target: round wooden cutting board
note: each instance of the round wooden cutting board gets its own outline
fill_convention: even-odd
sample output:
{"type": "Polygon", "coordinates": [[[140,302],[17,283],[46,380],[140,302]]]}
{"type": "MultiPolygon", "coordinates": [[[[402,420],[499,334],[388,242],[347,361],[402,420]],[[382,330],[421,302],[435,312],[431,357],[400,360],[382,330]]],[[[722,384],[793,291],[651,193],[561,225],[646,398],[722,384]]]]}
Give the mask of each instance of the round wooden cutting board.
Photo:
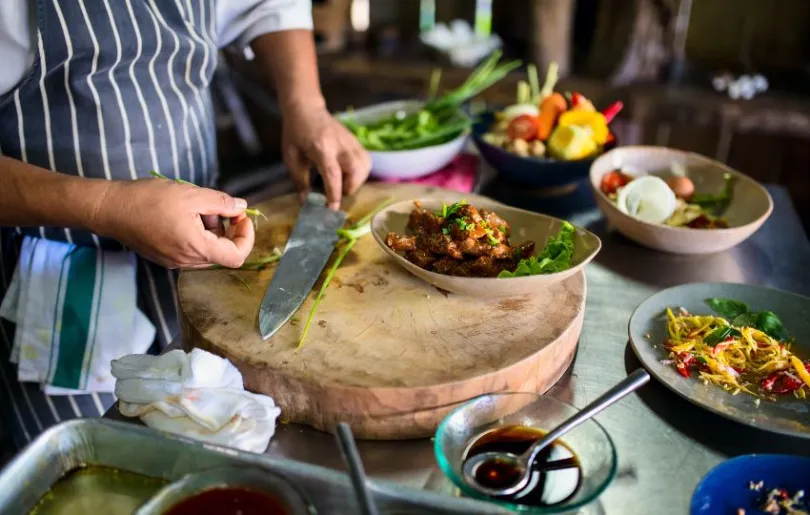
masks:
{"type": "MultiPolygon", "coordinates": [[[[487,392],[506,391],[544,392],[558,380],[573,359],[583,320],[586,290],[585,277],[581,272],[532,296],[492,299],[471,298],[442,292],[408,273],[384,253],[371,235],[365,236],[344,260],[321,302],[302,350],[294,351],[320,282],[292,320],[266,342],[259,335],[257,319],[259,305],[275,269],[257,272],[220,270],[184,271],[178,285],[186,348],[196,346],[229,358],[243,374],[246,389],[270,395],[282,409],[282,419],[330,431],[341,421],[350,423],[358,439],[403,439],[430,436],[446,414],[460,403],[487,392]]],[[[282,250],[300,209],[296,195],[274,199],[260,206],[270,219],[260,221],[252,260],[269,254],[275,246],[282,250]]],[[[441,198],[448,192],[416,185],[367,185],[344,207],[352,219],[359,219],[388,197],[396,199],[441,198]]],[[[470,194],[466,199],[473,205],[481,198],[470,194]]]]}

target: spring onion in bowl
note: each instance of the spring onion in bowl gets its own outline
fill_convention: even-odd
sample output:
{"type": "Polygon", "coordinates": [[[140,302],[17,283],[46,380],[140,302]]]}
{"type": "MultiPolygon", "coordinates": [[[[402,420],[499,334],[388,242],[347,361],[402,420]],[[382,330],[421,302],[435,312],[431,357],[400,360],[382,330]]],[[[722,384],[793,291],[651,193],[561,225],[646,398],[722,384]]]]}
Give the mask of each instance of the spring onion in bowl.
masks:
{"type": "MultiPolygon", "coordinates": [[[[499,64],[501,53],[495,52],[473,71],[464,83],[458,88],[440,97],[430,100],[418,111],[410,113],[400,111],[368,124],[362,124],[356,121],[350,113],[342,119],[343,123],[358,139],[365,149],[380,151],[410,150],[434,146],[453,140],[472,126],[473,120],[460,108],[464,103],[500,80],[521,65],[520,61],[511,61],[499,64]]],[[[433,83],[438,81],[434,74],[433,83]]]]}

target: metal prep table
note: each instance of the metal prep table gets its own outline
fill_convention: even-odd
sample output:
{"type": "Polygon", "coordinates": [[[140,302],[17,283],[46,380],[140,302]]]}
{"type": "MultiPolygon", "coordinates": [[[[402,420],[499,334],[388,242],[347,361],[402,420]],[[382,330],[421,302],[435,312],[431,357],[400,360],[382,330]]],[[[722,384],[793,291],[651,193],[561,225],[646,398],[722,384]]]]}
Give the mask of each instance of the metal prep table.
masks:
{"type": "MultiPolygon", "coordinates": [[[[603,249],[587,269],[587,295],[585,321],[574,365],[548,394],[581,407],[640,365],[628,345],[627,325],[634,308],[647,297],[660,289],[691,282],[741,282],[766,285],[810,296],[810,243],[784,187],[768,187],[775,203],[771,218],[752,238],[728,252],[705,256],[675,256],[647,250],[608,230],[599,212],[593,207],[564,215],[573,223],[587,228],[603,239],[603,249]]],[[[686,514],[693,489],[709,468],[732,456],[754,452],[777,452],[810,455],[808,441],[770,434],[737,424],[690,404],[654,381],[638,393],[597,416],[616,442],[620,469],[615,482],[587,512],[613,515],[686,514]]],[[[391,480],[412,487],[453,493],[453,488],[435,464],[431,440],[396,442],[357,442],[368,473],[373,478],[391,480]]],[[[344,470],[333,436],[293,424],[281,425],[266,454],[344,470]]],[[[510,199],[503,189],[490,191],[484,186],[483,193],[518,206],[545,211],[544,200],[510,199]]],[[[557,205],[552,214],[562,216],[557,205]]]]}

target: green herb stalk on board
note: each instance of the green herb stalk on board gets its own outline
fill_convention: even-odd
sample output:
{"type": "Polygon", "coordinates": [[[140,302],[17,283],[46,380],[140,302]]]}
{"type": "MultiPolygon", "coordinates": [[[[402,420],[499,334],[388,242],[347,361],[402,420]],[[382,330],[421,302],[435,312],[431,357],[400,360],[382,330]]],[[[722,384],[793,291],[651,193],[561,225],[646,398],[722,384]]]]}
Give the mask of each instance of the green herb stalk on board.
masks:
{"type": "Polygon", "coordinates": [[[370,212],[359,220],[349,228],[343,228],[337,231],[343,244],[337,257],[329,269],[325,278],[317,294],[304,326],[296,351],[300,349],[303,345],[317,309],[329,285],[337,270],[346,256],[356,244],[360,238],[370,233],[370,222],[374,215],[383,209],[393,201],[389,198],[378,205],[370,212]]]}
{"type": "Polygon", "coordinates": [[[522,259],[513,273],[507,270],[499,272],[498,278],[511,278],[560,272],[570,268],[574,250],[574,238],[575,228],[568,222],[564,221],[558,233],[550,238],[542,252],[538,255],[522,259]]]}

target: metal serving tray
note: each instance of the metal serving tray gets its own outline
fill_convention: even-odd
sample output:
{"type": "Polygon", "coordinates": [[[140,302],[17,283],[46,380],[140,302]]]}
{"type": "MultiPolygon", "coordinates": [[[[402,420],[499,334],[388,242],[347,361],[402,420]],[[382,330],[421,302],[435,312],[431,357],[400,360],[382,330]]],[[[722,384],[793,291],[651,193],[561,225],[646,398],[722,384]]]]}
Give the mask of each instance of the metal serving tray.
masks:
{"type": "MultiPolygon", "coordinates": [[[[61,423],[42,434],[11,462],[0,475],[0,514],[28,514],[45,493],[66,474],[79,467],[90,465],[104,466],[171,481],[177,480],[187,474],[213,467],[247,465],[260,466],[285,477],[298,486],[307,496],[319,515],[360,513],[348,475],[330,469],[294,461],[277,459],[220,446],[201,443],[187,438],[166,434],[137,425],[102,419],[79,419],[61,423]]],[[[509,513],[496,506],[475,500],[458,498],[407,488],[384,481],[372,481],[370,486],[381,514],[478,514],[509,513]]]]}

